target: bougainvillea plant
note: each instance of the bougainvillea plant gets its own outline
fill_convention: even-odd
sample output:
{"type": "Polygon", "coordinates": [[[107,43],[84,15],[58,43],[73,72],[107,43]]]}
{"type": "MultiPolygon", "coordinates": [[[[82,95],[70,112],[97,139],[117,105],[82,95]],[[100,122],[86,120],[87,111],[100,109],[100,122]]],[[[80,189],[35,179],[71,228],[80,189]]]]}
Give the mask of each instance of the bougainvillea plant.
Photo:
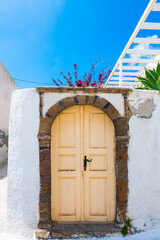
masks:
{"type": "Polygon", "coordinates": [[[52,78],[54,85],[58,86],[81,87],[90,87],[88,86],[95,87],[102,87],[105,81],[108,77],[111,71],[111,70],[107,68],[106,70],[99,72],[97,77],[95,80],[95,69],[98,62],[97,63],[93,63],[90,70],[83,75],[83,77],[79,77],[78,72],[78,68],[77,64],[73,64],[74,68],[74,73],[72,74],[69,72],[68,71],[66,75],[62,72],[60,72],[63,77],[65,81],[61,81],[60,79],[54,80],[56,79],[52,78]]]}

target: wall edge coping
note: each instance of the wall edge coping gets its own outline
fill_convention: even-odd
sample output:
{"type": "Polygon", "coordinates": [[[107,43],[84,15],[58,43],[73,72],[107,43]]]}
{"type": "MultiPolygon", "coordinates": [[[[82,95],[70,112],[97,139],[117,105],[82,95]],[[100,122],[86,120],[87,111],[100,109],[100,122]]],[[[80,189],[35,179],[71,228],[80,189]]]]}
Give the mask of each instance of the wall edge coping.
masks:
{"type": "Polygon", "coordinates": [[[53,92],[64,93],[68,92],[69,93],[73,92],[76,93],[80,92],[88,94],[105,93],[115,93],[128,94],[133,91],[132,89],[128,88],[117,88],[113,87],[109,88],[100,88],[88,87],[84,88],[78,87],[36,87],[37,92],[40,93],[51,93],[53,92]]]}

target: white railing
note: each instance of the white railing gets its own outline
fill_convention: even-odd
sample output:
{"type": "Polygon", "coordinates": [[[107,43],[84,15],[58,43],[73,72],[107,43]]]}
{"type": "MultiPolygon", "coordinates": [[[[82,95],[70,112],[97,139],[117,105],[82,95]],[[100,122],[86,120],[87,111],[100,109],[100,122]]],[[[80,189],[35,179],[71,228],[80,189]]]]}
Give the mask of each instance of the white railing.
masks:
{"type": "Polygon", "coordinates": [[[145,22],[151,11],[155,11],[159,12],[160,10],[160,3],[155,3],[158,1],[156,0],[150,0],[150,1],[140,20],[135,29],[133,33],[125,47],[108,78],[104,86],[105,87],[115,86],[124,87],[132,87],[137,81],[137,80],[136,76],[140,75],[142,70],[145,66],[149,66],[147,65],[151,63],[157,64],[158,60],[156,56],[160,55],[160,49],[144,49],[134,48],[133,49],[132,44],[160,44],[160,38],[144,37],[137,37],[138,34],[140,30],[160,30],[160,22],[145,22]],[[141,58],[140,56],[144,56],[146,58],[141,58]],[[132,56],[134,55],[135,57],[132,56]]]}

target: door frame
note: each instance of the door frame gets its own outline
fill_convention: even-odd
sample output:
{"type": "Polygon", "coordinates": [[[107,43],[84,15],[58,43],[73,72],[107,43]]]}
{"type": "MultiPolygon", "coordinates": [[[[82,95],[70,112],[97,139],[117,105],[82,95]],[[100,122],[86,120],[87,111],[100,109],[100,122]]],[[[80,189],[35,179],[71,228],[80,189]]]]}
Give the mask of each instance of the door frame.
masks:
{"type": "MultiPolygon", "coordinates": [[[[125,114],[124,118],[110,102],[94,93],[92,95],[86,94],[79,94],[75,95],[71,94],[71,96],[63,98],[55,104],[48,110],[44,117],[42,114],[43,104],[43,95],[44,91],[40,87],[39,91],[40,101],[40,123],[38,136],[39,146],[39,153],[40,175],[40,185],[39,208],[39,228],[49,228],[51,221],[51,156],[50,152],[51,132],[51,127],[56,116],[65,109],[75,105],[90,105],[96,107],[100,109],[108,115],[113,122],[115,131],[115,165],[116,187],[116,212],[115,221],[123,221],[126,217],[127,212],[128,194],[128,147],[129,137],[128,133],[129,127],[128,120],[129,122],[129,109],[127,103],[127,95],[126,91],[123,95],[124,99],[124,106],[125,114]]],[[[63,90],[58,90],[60,94],[63,90]]]]}

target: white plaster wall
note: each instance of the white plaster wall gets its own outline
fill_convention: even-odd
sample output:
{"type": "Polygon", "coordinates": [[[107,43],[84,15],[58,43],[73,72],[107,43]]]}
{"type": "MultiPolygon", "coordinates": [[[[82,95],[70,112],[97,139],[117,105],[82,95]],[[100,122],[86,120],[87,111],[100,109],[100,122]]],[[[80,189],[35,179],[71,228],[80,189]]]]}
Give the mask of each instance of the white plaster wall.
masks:
{"type": "MultiPolygon", "coordinates": [[[[8,217],[7,222],[9,231],[14,234],[24,236],[32,236],[35,229],[36,229],[38,221],[38,205],[40,184],[39,181],[39,153],[37,137],[39,125],[39,96],[35,89],[30,89],[26,90],[19,90],[14,92],[12,97],[11,106],[9,130],[9,149],[8,172],[8,192],[7,196],[8,200],[7,207],[8,205],[8,217]]],[[[48,93],[44,94],[43,110],[43,114],[45,114],[47,110],[57,102],[65,97],[71,96],[74,94],[65,94],[48,93]]],[[[113,102],[119,99],[119,104],[117,104],[117,108],[123,113],[124,104],[120,95],[112,96],[100,94],[105,98],[113,102]]]]}
{"type": "Polygon", "coordinates": [[[130,137],[129,150],[129,160],[128,164],[129,178],[129,190],[128,213],[129,217],[132,219],[135,226],[141,229],[147,229],[156,227],[160,227],[160,96],[158,92],[154,91],[135,91],[129,95],[129,101],[131,108],[135,108],[137,112],[136,116],[132,116],[129,122],[129,133],[130,137]],[[145,114],[147,115],[147,105],[149,109],[149,104],[148,99],[154,102],[154,108],[153,113],[150,109],[152,116],[149,118],[145,118],[145,114]],[[138,110],[140,108],[146,113],[139,116],[138,110]]]}
{"type": "MultiPolygon", "coordinates": [[[[134,226],[143,229],[147,229],[156,227],[160,227],[160,126],[160,96],[158,92],[154,91],[135,91],[130,94],[128,99],[130,106],[134,113],[129,122],[129,133],[130,137],[129,148],[128,174],[129,180],[129,190],[128,215],[133,221],[134,226]]],[[[32,234],[38,223],[38,211],[39,189],[39,167],[38,144],[37,138],[39,123],[39,96],[35,89],[25,90],[15,91],[12,98],[9,133],[10,133],[9,142],[9,157],[8,180],[8,226],[10,231],[27,235],[32,234]]],[[[43,114],[54,104],[65,97],[71,96],[71,94],[45,93],[43,100],[44,107],[43,114]]],[[[123,116],[124,112],[124,104],[121,95],[107,94],[98,95],[105,98],[111,102],[123,116]]]]}
{"type": "Polygon", "coordinates": [[[15,235],[31,236],[36,228],[38,221],[38,213],[39,191],[40,187],[39,178],[39,150],[37,137],[39,125],[39,96],[35,89],[29,89],[25,90],[18,90],[13,93],[11,104],[10,120],[9,129],[9,148],[8,171],[8,222],[8,231],[17,234],[15,235]]]}
{"type": "Polygon", "coordinates": [[[16,84],[13,80],[10,75],[5,68],[1,62],[0,63],[0,117],[0,129],[8,130],[9,121],[9,117],[10,107],[11,98],[13,91],[17,89],[17,85],[16,84]]]}
{"type": "MultiPolygon", "coordinates": [[[[58,102],[63,99],[68,97],[72,97],[76,95],[75,94],[69,93],[44,93],[43,100],[43,116],[45,116],[45,115],[50,108],[58,102]]],[[[122,95],[123,94],[98,94],[96,95],[107,100],[118,110],[122,117],[123,115],[124,117],[124,99],[122,95]]],[[[81,92],[77,93],[79,92],[75,93],[78,95],[86,95],[85,93],[83,94],[81,92]]]]}
{"type": "MultiPolygon", "coordinates": [[[[9,119],[10,106],[11,98],[13,91],[17,89],[17,85],[16,84],[13,80],[10,75],[5,68],[1,62],[0,63],[0,130],[3,131],[6,135],[6,136],[8,135],[9,119]]],[[[0,146],[0,168],[7,160],[8,150],[8,146],[5,144],[2,146],[0,146]]],[[[1,138],[0,140],[1,142],[1,138]]]]}

